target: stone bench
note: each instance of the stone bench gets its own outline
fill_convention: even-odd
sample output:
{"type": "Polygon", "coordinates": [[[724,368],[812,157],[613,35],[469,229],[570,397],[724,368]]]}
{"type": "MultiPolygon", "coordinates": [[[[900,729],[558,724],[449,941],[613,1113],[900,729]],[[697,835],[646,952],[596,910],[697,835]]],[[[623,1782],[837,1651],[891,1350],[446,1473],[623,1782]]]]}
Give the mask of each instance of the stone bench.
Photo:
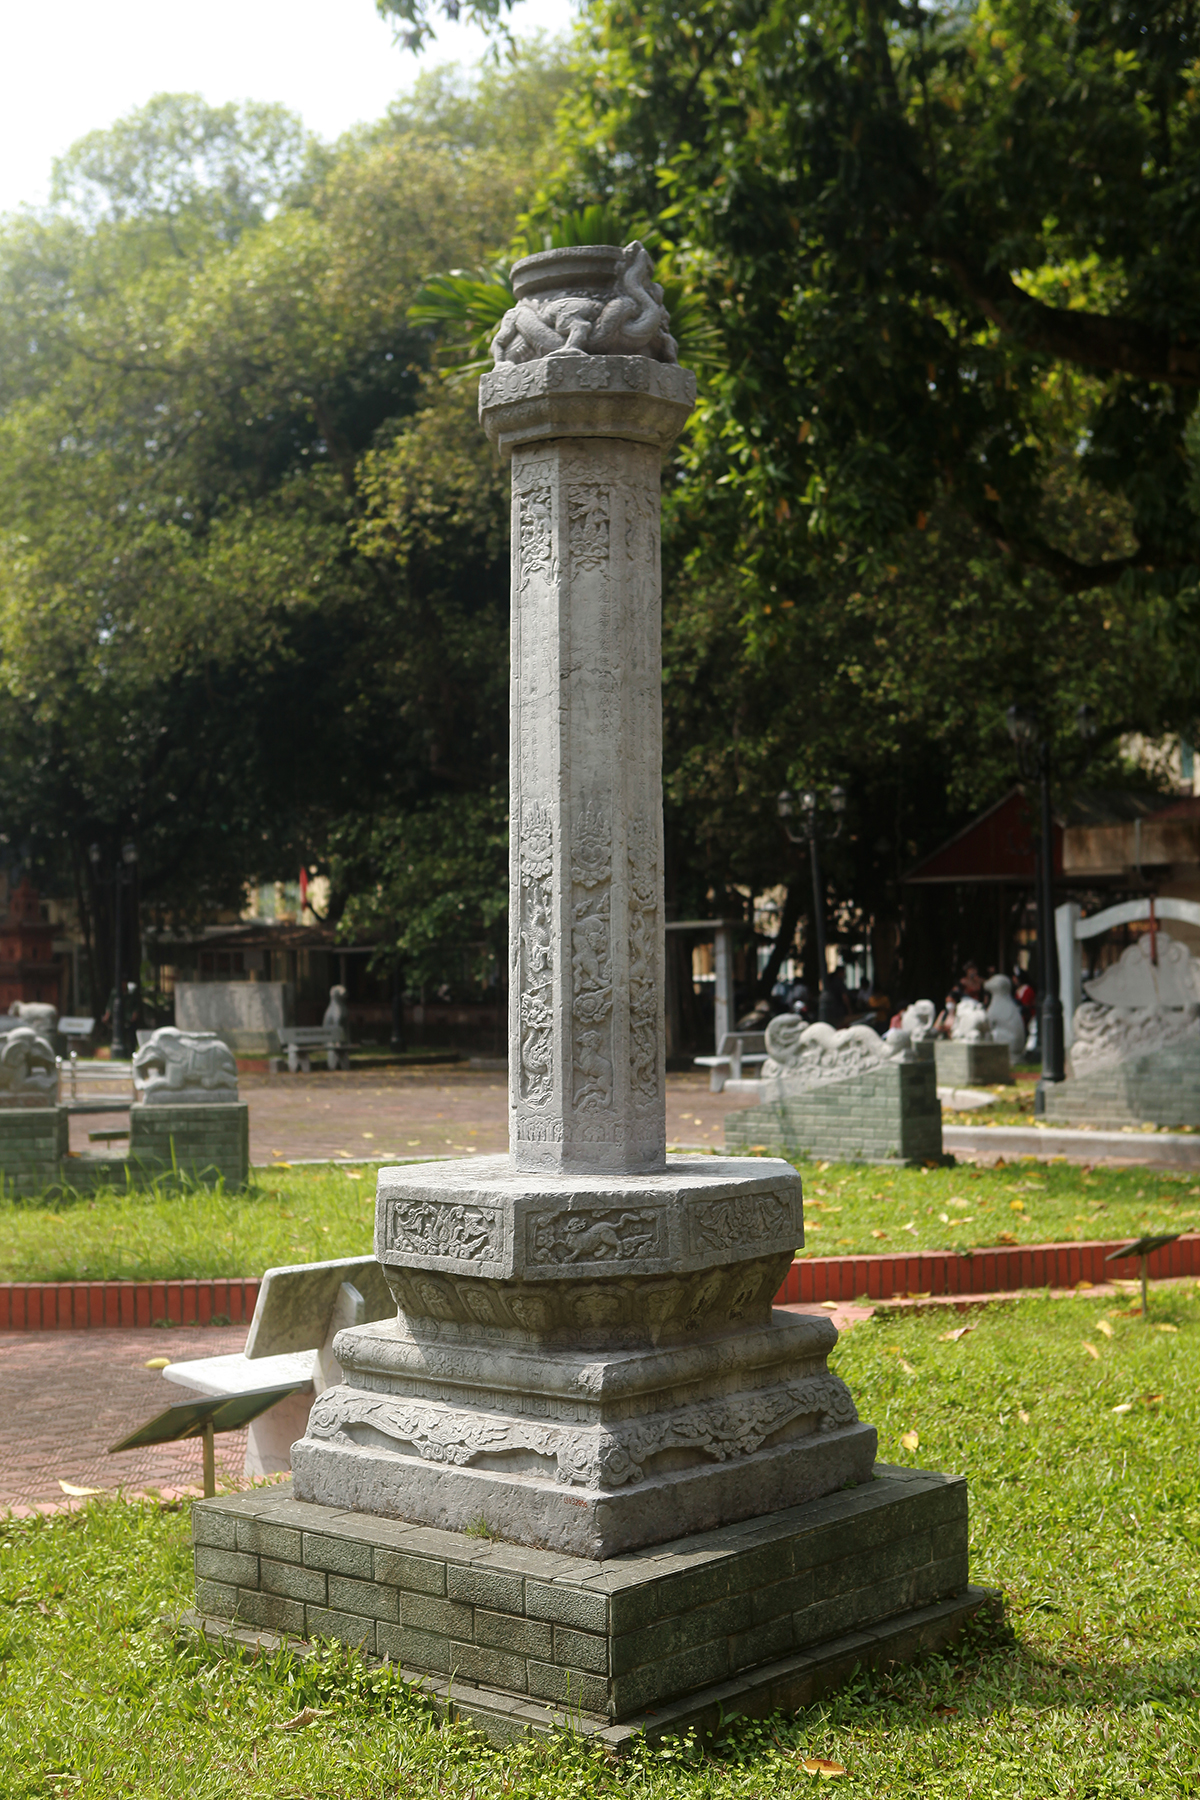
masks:
{"type": "Polygon", "coordinates": [[[234,1395],[302,1380],[309,1385],[288,1396],[249,1426],[244,1473],[251,1476],[291,1471],[291,1445],[305,1434],[314,1397],[343,1380],[342,1370],[331,1352],[335,1334],[345,1327],[393,1317],[397,1307],[375,1257],[363,1257],[272,1268],[263,1277],[244,1352],[168,1364],[162,1374],[169,1381],[205,1395],[234,1395]]]}
{"type": "Polygon", "coordinates": [[[719,1051],[716,1055],[695,1057],[695,1065],[710,1068],[710,1091],[717,1093],[722,1092],[727,1079],[741,1080],[744,1066],[761,1066],[767,1059],[765,1032],[744,1031],[727,1033],[722,1037],[719,1051]]]}
{"type": "MultiPolygon", "coordinates": [[[[281,1048],[285,1050],[289,1072],[311,1073],[311,1056],[313,1051],[325,1050],[327,1068],[331,1071],[349,1069],[349,1054],[351,1046],[344,1041],[342,1033],[337,1027],[281,1027],[278,1032],[281,1048]]],[[[270,1058],[270,1071],[278,1074],[282,1058],[270,1058]]]]}

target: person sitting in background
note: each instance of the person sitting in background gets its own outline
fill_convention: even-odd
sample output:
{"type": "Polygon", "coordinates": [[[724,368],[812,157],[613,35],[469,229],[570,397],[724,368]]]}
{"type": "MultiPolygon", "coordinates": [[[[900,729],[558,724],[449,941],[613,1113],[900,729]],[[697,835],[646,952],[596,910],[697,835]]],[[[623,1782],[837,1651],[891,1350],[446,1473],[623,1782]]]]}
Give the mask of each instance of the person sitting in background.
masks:
{"type": "Polygon", "coordinates": [[[1021,1009],[1027,1031],[1032,1023],[1036,1012],[1036,994],[1028,979],[1027,973],[1018,966],[1013,972],[1013,998],[1021,1009]]]}

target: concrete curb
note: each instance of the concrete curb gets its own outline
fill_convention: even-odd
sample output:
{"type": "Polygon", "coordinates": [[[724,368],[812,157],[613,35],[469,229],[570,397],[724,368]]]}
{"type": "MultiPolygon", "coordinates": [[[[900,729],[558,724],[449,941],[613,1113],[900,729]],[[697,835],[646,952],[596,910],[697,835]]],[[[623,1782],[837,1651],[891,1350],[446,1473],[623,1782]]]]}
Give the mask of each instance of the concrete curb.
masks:
{"type": "Polygon", "coordinates": [[[1118,1163],[1200,1170],[1200,1134],[1136,1130],[1106,1130],[1052,1126],[1006,1126],[983,1124],[967,1126],[943,1125],[942,1136],[945,1151],[986,1160],[1031,1157],[1043,1159],[1059,1158],[1078,1163],[1099,1164],[1118,1163]]]}

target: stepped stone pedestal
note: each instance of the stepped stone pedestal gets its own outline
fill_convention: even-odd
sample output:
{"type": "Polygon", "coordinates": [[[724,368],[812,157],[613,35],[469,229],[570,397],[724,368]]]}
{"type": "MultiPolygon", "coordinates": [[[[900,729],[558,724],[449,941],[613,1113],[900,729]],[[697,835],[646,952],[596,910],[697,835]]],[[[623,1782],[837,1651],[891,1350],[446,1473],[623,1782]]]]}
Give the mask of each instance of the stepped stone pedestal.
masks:
{"type": "MultiPolygon", "coordinates": [[[[760,1671],[853,1625],[858,1638],[838,1655],[869,1654],[873,1624],[939,1605],[961,1620],[966,1579],[965,1495],[912,1508],[908,1489],[874,1480],[875,1435],[826,1361],[838,1335],[827,1319],[772,1312],[771,1300],[803,1236],[801,1181],[787,1162],[665,1156],[659,465],[695,400],[642,246],[545,251],[513,268],[514,305],[495,337],[496,368],[480,382],[480,412],[490,438],[513,463],[510,929],[510,1156],[383,1171],[376,1196],[375,1251],[397,1304],[396,1319],[341,1331],[332,1347],[346,1380],[319,1396],[293,1458],[291,1510],[242,1520],[235,1506],[196,1509],[198,1594],[206,1616],[352,1638],[421,1672],[478,1682],[496,1729],[544,1723],[529,1697],[581,1709],[595,1729],[728,1678],[723,1703],[776,1690],[760,1671]],[[840,1540],[804,1534],[843,1518],[855,1521],[840,1540]]],[[[915,1653],[921,1633],[896,1624],[888,1636],[915,1653]]]]}

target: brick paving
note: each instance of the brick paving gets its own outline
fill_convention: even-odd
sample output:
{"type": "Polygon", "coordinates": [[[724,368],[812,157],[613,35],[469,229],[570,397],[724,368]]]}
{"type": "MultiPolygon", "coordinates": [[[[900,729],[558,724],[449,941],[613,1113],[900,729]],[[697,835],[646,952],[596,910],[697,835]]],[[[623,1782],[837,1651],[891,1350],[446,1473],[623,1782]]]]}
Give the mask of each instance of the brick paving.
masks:
{"type": "MultiPolygon", "coordinates": [[[[170,1405],[189,1397],[189,1392],[143,1366],[151,1358],[168,1355],[173,1361],[240,1351],[245,1344],[246,1326],[10,1334],[0,1335],[0,1507],[21,1514],[71,1505],[58,1483],[131,1492],[155,1491],[171,1495],[201,1488],[201,1443],[195,1440],[108,1456],[108,1447],[170,1405]]],[[[215,1440],[218,1482],[242,1479],[246,1433],[220,1434],[215,1440]]]]}

